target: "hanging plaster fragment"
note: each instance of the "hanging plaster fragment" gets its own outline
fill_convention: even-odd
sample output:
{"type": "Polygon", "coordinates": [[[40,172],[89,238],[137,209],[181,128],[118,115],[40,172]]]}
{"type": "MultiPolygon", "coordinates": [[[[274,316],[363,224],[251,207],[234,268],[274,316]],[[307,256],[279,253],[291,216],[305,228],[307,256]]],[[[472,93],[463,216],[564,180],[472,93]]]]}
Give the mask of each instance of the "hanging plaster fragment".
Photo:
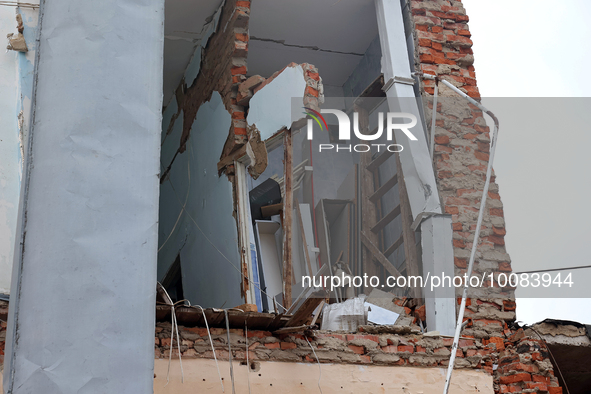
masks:
{"type": "Polygon", "coordinates": [[[248,171],[252,178],[256,180],[264,171],[266,169],[268,162],[268,156],[265,143],[261,139],[260,133],[254,124],[246,127],[249,138],[246,147],[246,152],[251,162],[248,168],[248,171]]]}
{"type": "Polygon", "coordinates": [[[16,19],[18,24],[17,27],[18,32],[15,36],[14,33],[9,33],[7,36],[8,40],[8,44],[7,49],[22,52],[27,52],[28,50],[25,39],[23,35],[24,27],[21,14],[17,14],[16,19]]]}

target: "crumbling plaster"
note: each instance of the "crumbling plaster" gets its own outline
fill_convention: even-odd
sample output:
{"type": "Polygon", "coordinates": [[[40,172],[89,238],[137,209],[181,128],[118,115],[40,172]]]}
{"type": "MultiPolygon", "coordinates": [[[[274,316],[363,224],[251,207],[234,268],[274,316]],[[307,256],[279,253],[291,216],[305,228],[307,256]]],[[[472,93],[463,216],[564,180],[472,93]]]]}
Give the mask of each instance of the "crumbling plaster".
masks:
{"type": "Polygon", "coordinates": [[[0,33],[17,32],[17,22],[15,16],[20,14],[22,22],[22,35],[27,44],[28,52],[4,51],[0,54],[0,127],[0,293],[9,294],[14,252],[22,173],[22,163],[28,131],[31,108],[31,102],[38,16],[38,9],[7,7],[0,7],[0,33]]]}

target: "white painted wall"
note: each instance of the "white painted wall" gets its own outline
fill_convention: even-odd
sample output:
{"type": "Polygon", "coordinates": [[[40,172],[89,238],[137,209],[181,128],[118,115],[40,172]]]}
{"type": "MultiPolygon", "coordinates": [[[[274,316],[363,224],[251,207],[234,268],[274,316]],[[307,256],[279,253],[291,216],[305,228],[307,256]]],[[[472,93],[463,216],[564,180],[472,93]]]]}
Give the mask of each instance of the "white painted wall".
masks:
{"type": "MultiPolygon", "coordinates": [[[[25,26],[24,34],[30,52],[24,53],[12,51],[0,51],[0,204],[0,293],[6,294],[10,293],[10,285],[15,242],[15,234],[20,192],[20,182],[22,174],[22,150],[21,142],[25,137],[29,122],[35,51],[36,30],[38,18],[38,9],[3,6],[0,9],[0,35],[4,36],[9,33],[17,33],[16,12],[20,12],[25,26]],[[19,130],[19,114],[22,110],[21,121],[19,130]]],[[[39,3],[34,0],[29,3],[39,3]]]]}
{"type": "MultiPolygon", "coordinates": [[[[258,361],[251,363],[259,366],[248,374],[248,368],[239,361],[233,361],[235,389],[238,394],[250,392],[260,394],[280,392],[284,394],[305,393],[341,394],[346,393],[401,393],[424,394],[441,393],[445,377],[443,368],[410,367],[344,364],[277,362],[258,361]]],[[[167,383],[168,359],[155,359],[154,394],[223,393],[214,360],[183,358],[182,363],[185,383],[181,383],[181,371],[179,360],[173,358],[167,383]]],[[[455,371],[449,394],[473,393],[494,394],[492,377],[482,370],[460,369],[455,371]]],[[[219,360],[219,366],[224,386],[224,393],[233,392],[228,362],[219,360]]]]}

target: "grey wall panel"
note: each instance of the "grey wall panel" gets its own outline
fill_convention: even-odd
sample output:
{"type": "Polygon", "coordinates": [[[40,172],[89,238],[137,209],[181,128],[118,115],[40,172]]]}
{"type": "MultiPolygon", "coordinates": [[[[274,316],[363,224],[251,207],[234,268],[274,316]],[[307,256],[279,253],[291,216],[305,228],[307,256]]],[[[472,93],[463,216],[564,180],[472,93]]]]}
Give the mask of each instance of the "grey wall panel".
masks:
{"type": "Polygon", "coordinates": [[[225,175],[218,176],[217,165],[231,125],[231,116],[226,109],[219,94],[214,92],[210,101],[202,104],[193,123],[187,150],[175,158],[168,177],[161,186],[160,218],[162,225],[160,236],[161,249],[159,253],[158,277],[161,281],[176,257],[180,252],[183,278],[183,295],[193,304],[198,304],[204,307],[232,307],[244,303],[241,293],[240,257],[238,250],[238,236],[236,222],[233,216],[233,204],[232,185],[225,175]],[[186,207],[181,214],[182,206],[186,207]]]}
{"type": "Polygon", "coordinates": [[[29,188],[24,194],[21,215],[24,245],[15,258],[15,267],[20,273],[12,285],[17,292],[11,300],[10,333],[17,339],[6,357],[10,359],[5,375],[4,390],[13,393],[151,393],[153,382],[153,351],[161,115],[162,97],[163,0],[106,0],[91,2],[53,0],[42,5],[34,113],[25,181],[29,188]]]}

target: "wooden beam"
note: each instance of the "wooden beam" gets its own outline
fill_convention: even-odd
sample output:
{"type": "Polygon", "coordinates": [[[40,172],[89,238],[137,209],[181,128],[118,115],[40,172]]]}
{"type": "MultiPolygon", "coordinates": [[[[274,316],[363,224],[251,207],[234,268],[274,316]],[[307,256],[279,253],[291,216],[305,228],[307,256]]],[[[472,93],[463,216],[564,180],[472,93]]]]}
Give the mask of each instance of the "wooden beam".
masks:
{"type": "Polygon", "coordinates": [[[291,129],[285,131],[284,136],[284,171],[283,222],[284,241],[283,250],[283,285],[284,289],[283,294],[283,305],[287,310],[291,306],[292,298],[292,227],[293,205],[292,180],[293,175],[292,170],[292,140],[291,129]]]}
{"type": "Polygon", "coordinates": [[[219,161],[217,165],[218,171],[221,171],[227,166],[234,163],[234,161],[240,158],[245,155],[246,155],[246,144],[245,144],[235,151],[226,156],[219,161]]]}
{"type": "Polygon", "coordinates": [[[375,170],[389,158],[395,153],[391,152],[390,152],[386,150],[379,155],[367,165],[367,169],[370,171],[374,171],[375,170]]]}
{"type": "Polygon", "coordinates": [[[297,327],[307,323],[312,318],[312,314],[321,303],[326,299],[327,293],[325,290],[320,290],[311,294],[294,313],[293,315],[287,323],[285,327],[297,327]]]}
{"type": "Polygon", "coordinates": [[[298,200],[297,201],[297,197],[294,202],[296,207],[296,211],[298,216],[300,232],[303,245],[305,253],[305,257],[308,269],[308,275],[312,276],[313,275],[311,263],[309,253],[308,246],[303,226],[303,222],[300,208],[298,200]]]}
{"type": "Polygon", "coordinates": [[[377,223],[371,228],[371,231],[376,234],[382,230],[384,229],[384,227],[398,216],[400,215],[401,209],[400,205],[398,205],[391,211],[387,214],[377,223]]]}
{"type": "MultiPolygon", "coordinates": [[[[419,258],[415,238],[415,233],[411,227],[413,220],[409,199],[403,176],[401,163],[398,155],[396,155],[397,173],[399,180],[400,210],[401,214],[402,234],[404,245],[406,268],[406,274],[410,276],[417,276],[420,274],[419,263],[419,258]]],[[[412,297],[417,298],[421,297],[421,288],[411,288],[409,294],[412,297]]]]}
{"type": "Polygon", "coordinates": [[[387,257],[391,254],[403,244],[404,238],[402,235],[398,238],[398,240],[393,243],[390,247],[388,247],[384,253],[385,256],[387,257]]]}
{"type": "Polygon", "coordinates": [[[386,182],[374,193],[369,197],[369,200],[374,203],[378,203],[376,202],[382,197],[392,188],[396,185],[398,181],[398,177],[396,173],[395,175],[386,182]]]}
{"type": "Polygon", "coordinates": [[[362,230],[361,234],[361,238],[363,243],[367,249],[384,268],[393,276],[397,277],[401,275],[400,273],[386,257],[380,252],[378,248],[375,244],[371,242],[367,235],[362,230]]]}
{"type": "MultiPolygon", "coordinates": [[[[372,160],[370,152],[365,152],[360,154],[360,189],[361,195],[358,203],[361,210],[361,222],[359,228],[360,231],[365,232],[373,244],[378,244],[378,239],[377,235],[371,232],[371,228],[375,225],[378,217],[376,204],[372,203],[368,198],[375,192],[374,171],[369,171],[368,166],[372,160]]],[[[361,275],[365,274],[372,276],[377,274],[377,267],[366,248],[361,248],[362,266],[362,271],[361,275]]],[[[362,134],[369,134],[369,112],[363,107],[355,106],[355,110],[359,115],[359,129],[362,134]]]]}

